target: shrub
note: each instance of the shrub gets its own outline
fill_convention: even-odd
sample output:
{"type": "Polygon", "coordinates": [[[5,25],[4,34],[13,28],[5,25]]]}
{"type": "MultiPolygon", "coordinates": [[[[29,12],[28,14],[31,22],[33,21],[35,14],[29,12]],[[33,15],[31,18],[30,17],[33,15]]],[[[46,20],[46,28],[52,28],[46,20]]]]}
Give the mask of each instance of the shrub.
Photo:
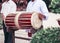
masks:
{"type": "Polygon", "coordinates": [[[41,29],[40,31],[36,32],[32,38],[31,43],[60,43],[60,28],[56,27],[51,27],[53,28],[49,28],[45,30],[41,29]]]}
{"type": "Polygon", "coordinates": [[[50,6],[49,7],[51,11],[51,12],[56,13],[60,13],[60,0],[52,0],[50,6]]]}

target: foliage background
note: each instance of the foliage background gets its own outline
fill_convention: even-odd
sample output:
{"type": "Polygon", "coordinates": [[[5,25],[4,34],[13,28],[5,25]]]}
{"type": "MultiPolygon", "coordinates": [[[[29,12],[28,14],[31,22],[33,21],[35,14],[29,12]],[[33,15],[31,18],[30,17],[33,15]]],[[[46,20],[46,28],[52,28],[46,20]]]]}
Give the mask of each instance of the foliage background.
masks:
{"type": "Polygon", "coordinates": [[[39,31],[37,31],[37,34],[36,32],[32,38],[31,43],[60,43],[60,28],[56,27],[51,27],[53,28],[47,28],[46,30],[42,29],[39,31]]]}
{"type": "Polygon", "coordinates": [[[47,6],[48,6],[49,11],[50,11],[54,13],[60,13],[60,0],[43,0],[45,1],[47,6]]]}
{"type": "Polygon", "coordinates": [[[56,13],[60,13],[60,0],[52,0],[50,5],[49,6],[49,7],[51,11],[52,12],[56,13]]]}

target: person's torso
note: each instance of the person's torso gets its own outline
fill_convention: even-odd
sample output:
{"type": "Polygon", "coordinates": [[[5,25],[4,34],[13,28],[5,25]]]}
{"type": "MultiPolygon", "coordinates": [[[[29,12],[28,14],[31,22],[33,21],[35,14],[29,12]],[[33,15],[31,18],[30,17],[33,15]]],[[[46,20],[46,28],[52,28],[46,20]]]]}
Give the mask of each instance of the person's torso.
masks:
{"type": "Polygon", "coordinates": [[[26,11],[29,12],[35,12],[40,13],[46,16],[47,19],[48,17],[48,10],[45,3],[43,2],[45,1],[39,0],[34,0],[36,1],[32,2],[31,1],[28,3],[26,11]]]}
{"type": "Polygon", "coordinates": [[[10,13],[13,13],[10,11],[14,10],[10,8],[13,8],[11,7],[15,5],[13,5],[14,3],[9,2],[5,2],[2,7],[3,7],[3,13],[5,17],[10,13]]]}
{"type": "Polygon", "coordinates": [[[40,12],[41,14],[41,9],[40,8],[42,3],[41,1],[41,4],[39,0],[37,0],[33,2],[31,1],[29,2],[27,7],[27,11],[32,12],[40,12]]]}

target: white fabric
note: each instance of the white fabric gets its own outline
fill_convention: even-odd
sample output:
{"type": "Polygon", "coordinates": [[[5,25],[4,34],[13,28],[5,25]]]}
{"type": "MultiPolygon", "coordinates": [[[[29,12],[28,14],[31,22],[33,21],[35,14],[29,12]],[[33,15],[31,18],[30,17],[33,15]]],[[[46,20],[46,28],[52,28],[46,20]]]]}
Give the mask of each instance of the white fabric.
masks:
{"type": "Polygon", "coordinates": [[[59,20],[60,18],[60,14],[50,13],[49,14],[49,18],[48,19],[43,21],[43,28],[45,29],[53,27],[60,27],[57,20],[59,20]]]}
{"type": "Polygon", "coordinates": [[[48,10],[45,3],[43,2],[45,1],[40,0],[36,0],[33,2],[31,1],[28,3],[26,11],[29,12],[37,12],[42,14],[46,16],[46,20],[48,17],[48,10]]]}
{"type": "Polygon", "coordinates": [[[4,2],[2,5],[1,14],[2,12],[5,17],[10,13],[12,13],[16,12],[16,4],[11,0],[7,1],[9,2],[4,2]]]}

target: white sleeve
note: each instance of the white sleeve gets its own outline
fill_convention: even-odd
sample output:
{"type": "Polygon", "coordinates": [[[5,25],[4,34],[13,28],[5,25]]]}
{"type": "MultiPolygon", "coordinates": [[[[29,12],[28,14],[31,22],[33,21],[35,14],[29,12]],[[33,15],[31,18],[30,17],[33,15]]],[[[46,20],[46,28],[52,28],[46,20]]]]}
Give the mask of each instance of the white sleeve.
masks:
{"type": "Polygon", "coordinates": [[[27,5],[26,10],[28,12],[29,12],[30,4],[31,3],[30,1],[27,5]]]}
{"type": "Polygon", "coordinates": [[[41,5],[41,10],[42,14],[46,16],[46,20],[48,18],[49,14],[47,13],[49,13],[46,5],[43,1],[41,5]]]}
{"type": "Polygon", "coordinates": [[[11,3],[10,6],[10,13],[15,13],[16,12],[16,8],[17,8],[16,4],[12,2],[9,3],[11,3]]]}
{"type": "Polygon", "coordinates": [[[29,9],[29,5],[27,5],[26,10],[28,13],[29,9]]]}
{"type": "Polygon", "coordinates": [[[16,11],[16,7],[17,9],[16,5],[12,5],[11,8],[10,13],[15,13],[16,11]]]}
{"type": "Polygon", "coordinates": [[[4,11],[4,7],[2,3],[1,13],[5,12],[4,11]]]}

